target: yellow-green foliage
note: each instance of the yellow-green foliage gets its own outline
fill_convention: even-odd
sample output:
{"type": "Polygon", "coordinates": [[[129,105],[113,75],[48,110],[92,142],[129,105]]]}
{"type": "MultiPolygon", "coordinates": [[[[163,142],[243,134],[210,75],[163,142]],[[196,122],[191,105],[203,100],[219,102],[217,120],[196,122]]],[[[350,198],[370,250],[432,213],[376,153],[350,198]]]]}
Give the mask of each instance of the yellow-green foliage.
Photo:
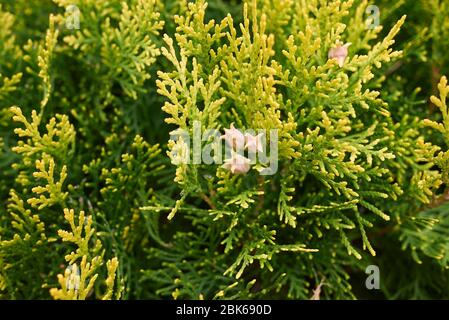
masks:
{"type": "Polygon", "coordinates": [[[31,206],[36,207],[40,210],[44,208],[49,205],[56,203],[64,203],[65,200],[68,194],[63,192],[62,189],[63,183],[67,176],[67,170],[66,166],[63,166],[59,175],[59,181],[55,181],[54,173],[55,163],[53,159],[49,156],[47,154],[43,154],[42,160],[36,160],[36,167],[37,171],[32,174],[34,178],[46,180],[47,184],[44,186],[39,186],[32,188],[32,192],[36,194],[40,198],[31,198],[27,201],[31,206]],[[45,193],[49,193],[46,197],[45,193]]]}
{"type": "MultiPolygon", "coordinates": [[[[438,85],[439,97],[431,96],[430,100],[440,111],[442,115],[442,122],[440,123],[431,120],[425,119],[424,124],[433,128],[439,131],[442,135],[446,144],[446,147],[449,147],[449,112],[446,100],[449,93],[449,88],[447,79],[444,75],[440,81],[438,85]]],[[[449,151],[439,151],[434,161],[441,169],[443,174],[443,181],[446,186],[449,182],[449,151]]]]}
{"type": "MultiPolygon", "coordinates": [[[[132,1],[131,6],[126,2],[114,0],[110,1],[99,1],[81,0],[77,2],[55,1],[59,6],[65,8],[69,5],[76,5],[81,8],[82,20],[82,28],[73,34],[64,37],[64,42],[76,50],[80,50],[82,54],[91,57],[98,54],[99,64],[92,66],[102,74],[105,92],[112,87],[112,81],[116,81],[122,88],[125,94],[136,100],[138,93],[144,93],[143,84],[151,77],[148,68],[155,63],[157,57],[161,52],[154,42],[154,37],[158,35],[164,24],[160,19],[160,14],[157,10],[159,5],[159,0],[142,0],[132,1]]],[[[108,91],[107,99],[114,98],[108,91]]],[[[73,12],[66,12],[66,18],[73,12]]],[[[64,21],[63,17],[59,17],[60,21],[64,21]]]]}
{"type": "MultiPolygon", "coordinates": [[[[98,238],[91,249],[89,243],[95,234],[95,229],[92,228],[92,216],[86,216],[81,210],[76,223],[74,210],[64,209],[64,218],[70,225],[71,231],[59,230],[58,234],[64,242],[69,242],[75,244],[77,249],[64,257],[69,266],[65,271],[64,275],[59,274],[58,279],[61,289],[54,289],[49,290],[54,299],[68,300],[84,300],[90,295],[98,276],[97,270],[103,265],[103,257],[102,244],[98,238]],[[79,262],[79,271],[77,264],[79,262]]],[[[111,299],[112,297],[120,299],[120,289],[116,289],[115,281],[118,264],[118,260],[114,257],[106,262],[107,272],[107,277],[106,281],[107,289],[103,299],[111,299]]]]}
{"type": "Polygon", "coordinates": [[[55,20],[53,16],[50,16],[49,21],[50,21],[50,25],[45,38],[45,44],[39,48],[38,65],[40,69],[39,76],[43,82],[43,92],[44,90],[43,98],[41,104],[41,108],[44,108],[47,104],[51,94],[52,86],[50,75],[51,57],[52,57],[54,48],[57,42],[58,32],[55,28],[55,20]]]}
{"type": "Polygon", "coordinates": [[[447,106],[449,65],[448,0],[404,0],[398,1],[332,0],[0,0],[0,257],[0,299],[284,299],[344,299],[370,296],[360,278],[368,265],[378,265],[381,271],[381,296],[394,299],[448,298],[449,236],[449,114],[447,106]],[[259,162],[232,172],[232,163],[186,163],[181,160],[193,151],[194,144],[185,138],[171,139],[177,133],[195,135],[198,122],[201,130],[250,129],[276,130],[278,137],[277,171],[264,175],[267,165],[259,162]],[[379,26],[373,12],[373,5],[379,6],[379,26]]]}

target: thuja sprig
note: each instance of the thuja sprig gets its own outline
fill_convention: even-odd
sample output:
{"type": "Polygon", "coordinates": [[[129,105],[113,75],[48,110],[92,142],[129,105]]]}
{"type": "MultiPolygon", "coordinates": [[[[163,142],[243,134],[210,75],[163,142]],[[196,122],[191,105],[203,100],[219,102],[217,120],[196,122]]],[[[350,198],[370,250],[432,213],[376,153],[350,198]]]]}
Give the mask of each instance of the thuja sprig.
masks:
{"type": "Polygon", "coordinates": [[[166,102],[162,109],[172,117],[165,120],[168,123],[176,124],[181,128],[187,128],[186,120],[194,120],[201,121],[205,128],[217,128],[216,120],[220,115],[220,107],[224,102],[226,98],[213,99],[214,94],[216,93],[221,83],[217,79],[219,76],[219,71],[217,67],[207,79],[201,79],[199,76],[199,65],[194,57],[192,63],[193,69],[190,73],[187,69],[187,60],[184,56],[181,61],[178,61],[173,45],[173,40],[165,36],[164,39],[170,49],[162,48],[163,55],[173,62],[177,69],[179,79],[172,80],[168,73],[159,72],[158,74],[161,79],[157,81],[158,88],[158,93],[168,98],[171,102],[166,102]],[[203,110],[200,110],[199,105],[200,101],[204,102],[203,110]],[[191,87],[185,87],[185,86],[193,80],[191,87]]]}
{"type": "Polygon", "coordinates": [[[55,178],[55,163],[53,158],[47,154],[44,153],[41,160],[36,160],[36,167],[37,171],[32,174],[37,179],[41,179],[46,181],[45,186],[37,186],[32,188],[32,192],[36,194],[36,196],[27,200],[30,205],[40,210],[48,206],[51,206],[58,203],[64,204],[69,192],[63,192],[63,186],[64,182],[67,177],[67,167],[63,166],[59,175],[59,182],[55,178]]]}
{"type": "Polygon", "coordinates": [[[441,123],[434,121],[426,119],[424,120],[424,124],[433,128],[437,130],[443,134],[446,143],[449,147],[449,113],[447,104],[446,99],[449,93],[449,88],[447,79],[444,75],[440,81],[438,85],[439,97],[435,96],[431,96],[430,101],[436,106],[437,106],[441,113],[443,118],[441,123]]]}
{"type": "Polygon", "coordinates": [[[47,32],[45,40],[45,44],[40,47],[38,58],[38,65],[40,69],[38,76],[42,79],[43,83],[43,98],[41,102],[41,115],[44,107],[47,105],[52,91],[52,81],[50,75],[51,60],[53,55],[53,52],[57,42],[59,31],[55,29],[55,19],[53,15],[50,15],[49,21],[49,28],[47,32]]]}
{"type": "MultiPolygon", "coordinates": [[[[106,262],[108,276],[106,280],[105,281],[107,287],[106,292],[106,293],[102,298],[102,300],[108,300],[112,299],[114,292],[115,283],[116,279],[116,275],[119,264],[118,259],[115,257],[106,262]]],[[[119,298],[118,294],[116,298],[119,298]]]]}
{"type": "Polygon", "coordinates": [[[11,240],[2,239],[0,245],[5,249],[9,247],[13,250],[15,245],[22,246],[23,249],[25,243],[29,243],[30,249],[34,246],[41,246],[45,245],[48,239],[46,233],[46,228],[39,215],[33,214],[32,210],[25,208],[25,203],[19,196],[16,191],[12,190],[10,192],[10,196],[7,210],[11,217],[11,226],[15,233],[14,238],[11,240]]]}
{"type": "MultiPolygon", "coordinates": [[[[424,125],[428,126],[438,131],[442,134],[447,147],[449,147],[449,112],[446,100],[449,93],[449,88],[447,79],[444,75],[440,81],[438,85],[439,97],[431,96],[430,101],[440,110],[442,117],[442,121],[438,122],[427,119],[423,121],[424,125]]],[[[449,183],[449,151],[440,151],[436,156],[434,160],[437,165],[441,168],[443,176],[443,181],[447,186],[449,183]]]]}
{"type": "Polygon", "coordinates": [[[51,118],[46,125],[47,133],[43,134],[40,133],[41,116],[39,116],[35,110],[32,111],[30,123],[24,115],[19,107],[11,107],[10,110],[13,115],[13,120],[22,124],[25,128],[17,128],[13,131],[21,138],[24,138],[24,140],[19,141],[16,147],[13,147],[13,151],[23,155],[26,163],[34,156],[38,156],[44,152],[56,158],[66,160],[69,155],[69,151],[73,151],[75,139],[75,130],[73,126],[66,115],[57,115],[51,118]]]}
{"type": "Polygon", "coordinates": [[[61,238],[63,242],[69,242],[74,243],[77,247],[76,251],[66,256],[66,260],[71,264],[78,260],[84,256],[92,257],[91,254],[94,256],[98,254],[101,250],[101,241],[97,239],[93,248],[91,250],[89,243],[96,230],[92,228],[92,216],[85,216],[85,213],[81,210],[76,223],[74,210],[64,209],[64,218],[70,224],[71,231],[59,230],[58,234],[61,238]]]}
{"type": "MultiPolygon", "coordinates": [[[[94,58],[96,63],[93,67],[101,74],[107,84],[101,90],[101,94],[109,103],[115,97],[111,92],[113,83],[118,83],[125,95],[135,100],[146,91],[142,85],[151,77],[149,68],[156,62],[156,58],[160,55],[157,38],[164,25],[158,10],[160,3],[156,0],[138,0],[131,3],[120,1],[99,2],[95,1],[83,1],[78,4],[82,19],[83,28],[76,31],[76,35],[71,34],[64,37],[64,41],[70,46],[81,51],[83,55],[90,59],[94,58]]],[[[57,2],[60,6],[67,6],[67,2],[59,0],[57,2]]]]}
{"type": "Polygon", "coordinates": [[[449,217],[447,213],[449,202],[446,202],[437,207],[423,210],[416,215],[405,220],[399,231],[403,250],[410,250],[413,259],[419,264],[423,264],[424,256],[434,259],[438,264],[447,269],[449,268],[449,242],[446,236],[446,231],[449,225],[449,217]]]}
{"type": "MultiPolygon", "coordinates": [[[[83,300],[87,298],[93,289],[99,275],[98,270],[103,264],[103,253],[101,240],[97,239],[92,247],[90,243],[95,233],[95,229],[91,227],[93,222],[91,215],[86,217],[84,212],[81,211],[76,222],[74,209],[64,209],[64,218],[69,223],[71,231],[59,230],[58,234],[61,238],[63,242],[70,242],[77,246],[76,250],[65,256],[65,260],[69,263],[69,267],[65,271],[64,275],[58,274],[58,281],[62,289],[51,288],[50,293],[54,299],[75,300],[83,300]],[[78,270],[78,261],[80,264],[78,270]]],[[[106,292],[102,299],[111,299],[115,293],[115,298],[120,298],[121,292],[120,286],[114,290],[118,265],[118,259],[114,258],[106,262],[107,271],[106,286],[106,292]]]]}
{"type": "Polygon", "coordinates": [[[23,74],[22,73],[18,73],[10,77],[3,77],[1,73],[0,76],[0,102],[2,102],[2,106],[1,104],[0,107],[4,106],[2,101],[6,99],[11,93],[17,90],[17,86],[20,82],[23,74]]]}
{"type": "Polygon", "coordinates": [[[156,45],[152,36],[158,35],[164,24],[160,19],[160,14],[157,10],[157,1],[153,0],[149,1],[137,0],[130,8],[125,1],[122,4],[122,10],[117,30],[111,27],[111,21],[107,18],[104,27],[105,31],[102,38],[102,47],[101,55],[105,66],[109,68],[110,77],[117,80],[126,94],[136,100],[138,92],[144,82],[151,77],[147,68],[156,62],[156,57],[161,53],[156,45]],[[123,57],[129,57],[126,61],[123,57]]]}

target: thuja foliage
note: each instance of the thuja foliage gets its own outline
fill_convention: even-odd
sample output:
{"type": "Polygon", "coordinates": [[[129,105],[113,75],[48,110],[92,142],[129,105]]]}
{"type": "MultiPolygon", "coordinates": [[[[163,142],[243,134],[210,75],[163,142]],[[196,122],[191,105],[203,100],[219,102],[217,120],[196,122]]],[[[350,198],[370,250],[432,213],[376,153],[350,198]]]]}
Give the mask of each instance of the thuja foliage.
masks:
{"type": "Polygon", "coordinates": [[[377,17],[369,1],[285,0],[210,1],[113,0],[0,0],[0,299],[244,299],[336,299],[382,297],[392,299],[449,298],[449,121],[448,98],[449,2],[445,0],[376,1],[377,17]],[[194,136],[199,122],[201,131],[233,129],[277,130],[277,167],[271,175],[262,174],[267,167],[257,162],[238,174],[225,165],[179,161],[182,155],[191,154],[193,146],[183,139],[173,139],[173,133],[182,131],[194,136]],[[380,268],[380,291],[365,289],[366,268],[373,264],[380,268]]]}

